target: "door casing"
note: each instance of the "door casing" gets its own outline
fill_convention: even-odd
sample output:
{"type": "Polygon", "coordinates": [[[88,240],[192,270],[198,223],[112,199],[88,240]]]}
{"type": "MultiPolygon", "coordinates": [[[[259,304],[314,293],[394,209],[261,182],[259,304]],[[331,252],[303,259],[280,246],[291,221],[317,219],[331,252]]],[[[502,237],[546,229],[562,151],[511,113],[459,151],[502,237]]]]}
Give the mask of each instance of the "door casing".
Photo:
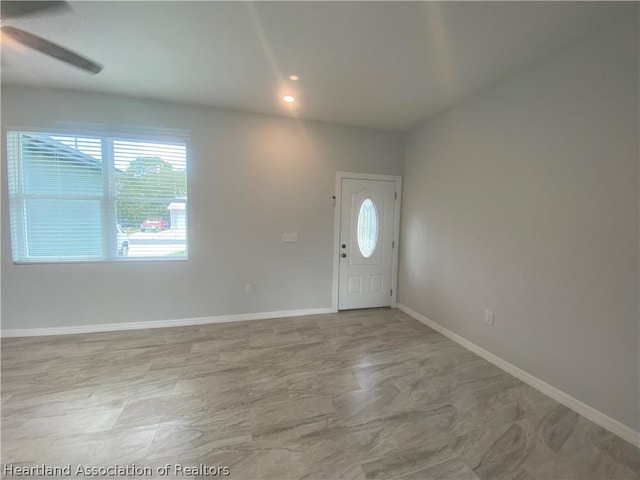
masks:
{"type": "Polygon", "coordinates": [[[402,190],[402,177],[393,175],[382,175],[346,172],[337,172],[336,176],[334,222],[334,249],[332,297],[332,311],[338,312],[339,267],[340,261],[340,250],[339,246],[340,242],[341,198],[341,191],[342,179],[375,180],[391,181],[395,182],[395,189],[397,196],[395,203],[393,237],[394,247],[392,251],[392,259],[391,286],[392,290],[391,299],[391,308],[396,308],[399,239],[402,190]]]}

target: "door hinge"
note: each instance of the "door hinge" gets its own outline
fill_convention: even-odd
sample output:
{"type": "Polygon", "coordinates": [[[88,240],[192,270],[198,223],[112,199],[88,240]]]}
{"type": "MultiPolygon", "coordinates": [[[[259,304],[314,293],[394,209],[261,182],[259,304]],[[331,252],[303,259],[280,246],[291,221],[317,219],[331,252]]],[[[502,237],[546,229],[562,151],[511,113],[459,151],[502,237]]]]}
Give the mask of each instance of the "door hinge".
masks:
{"type": "Polygon", "coordinates": [[[394,199],[397,199],[397,192],[394,192],[394,199]]]}
{"type": "Polygon", "coordinates": [[[395,241],[392,241],[392,249],[395,248],[395,241]]]}
{"type": "Polygon", "coordinates": [[[390,293],[391,297],[393,295],[393,291],[391,288],[390,293]]]}

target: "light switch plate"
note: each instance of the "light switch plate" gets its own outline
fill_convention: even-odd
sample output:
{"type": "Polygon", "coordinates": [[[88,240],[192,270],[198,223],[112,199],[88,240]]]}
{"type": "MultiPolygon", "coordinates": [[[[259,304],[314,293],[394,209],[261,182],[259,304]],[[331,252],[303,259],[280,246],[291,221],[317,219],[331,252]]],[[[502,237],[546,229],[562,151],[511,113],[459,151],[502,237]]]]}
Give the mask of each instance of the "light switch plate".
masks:
{"type": "Polygon", "coordinates": [[[290,243],[297,242],[298,242],[298,237],[297,233],[283,233],[282,236],[282,242],[290,243]]]}
{"type": "Polygon", "coordinates": [[[485,313],[484,322],[489,325],[492,326],[494,325],[495,316],[494,312],[493,312],[489,310],[485,310],[485,313]]]}

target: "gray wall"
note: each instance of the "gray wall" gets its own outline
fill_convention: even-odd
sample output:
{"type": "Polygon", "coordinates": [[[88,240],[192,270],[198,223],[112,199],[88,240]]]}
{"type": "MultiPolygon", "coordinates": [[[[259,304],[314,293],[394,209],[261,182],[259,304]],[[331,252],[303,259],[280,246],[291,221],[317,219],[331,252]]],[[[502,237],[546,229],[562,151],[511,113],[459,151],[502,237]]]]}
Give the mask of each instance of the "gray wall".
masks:
{"type": "Polygon", "coordinates": [[[399,302],[638,431],[639,424],[639,142],[638,23],[636,19],[567,49],[476,96],[408,135],[405,154],[399,302]],[[495,327],[483,323],[484,309],[495,311],[495,327]]]}
{"type": "MultiPolygon", "coordinates": [[[[2,86],[2,126],[68,128],[68,122],[122,130],[122,126],[186,129],[191,130],[191,152],[189,170],[189,259],[185,262],[137,262],[33,265],[13,265],[11,260],[6,177],[2,177],[2,329],[43,327],[186,318],[217,315],[331,307],[334,206],[331,201],[337,170],[400,175],[402,166],[402,138],[397,134],[268,116],[110,96],[10,86],[2,86]],[[299,244],[282,244],[282,232],[298,232],[299,244]],[[244,294],[244,283],[253,283],[253,294],[244,294]]],[[[7,169],[3,150],[3,172],[7,169]]]]}

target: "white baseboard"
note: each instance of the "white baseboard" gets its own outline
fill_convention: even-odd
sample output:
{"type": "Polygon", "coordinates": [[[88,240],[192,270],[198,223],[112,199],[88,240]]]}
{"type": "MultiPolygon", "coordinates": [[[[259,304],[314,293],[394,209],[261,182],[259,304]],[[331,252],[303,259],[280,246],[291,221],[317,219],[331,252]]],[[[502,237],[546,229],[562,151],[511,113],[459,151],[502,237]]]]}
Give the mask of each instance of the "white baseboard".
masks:
{"type": "Polygon", "coordinates": [[[1,336],[5,338],[12,337],[42,336],[80,334],[100,332],[117,331],[198,325],[279,318],[334,313],[332,308],[316,308],[314,309],[305,309],[230,315],[168,320],[134,322],[88,325],[21,329],[2,329],[1,336]]]}
{"type": "Polygon", "coordinates": [[[640,448],[640,433],[564,392],[477,345],[409,308],[404,305],[398,303],[397,308],[424,324],[428,326],[486,360],[579,414],[634,445],[640,448]]]}

